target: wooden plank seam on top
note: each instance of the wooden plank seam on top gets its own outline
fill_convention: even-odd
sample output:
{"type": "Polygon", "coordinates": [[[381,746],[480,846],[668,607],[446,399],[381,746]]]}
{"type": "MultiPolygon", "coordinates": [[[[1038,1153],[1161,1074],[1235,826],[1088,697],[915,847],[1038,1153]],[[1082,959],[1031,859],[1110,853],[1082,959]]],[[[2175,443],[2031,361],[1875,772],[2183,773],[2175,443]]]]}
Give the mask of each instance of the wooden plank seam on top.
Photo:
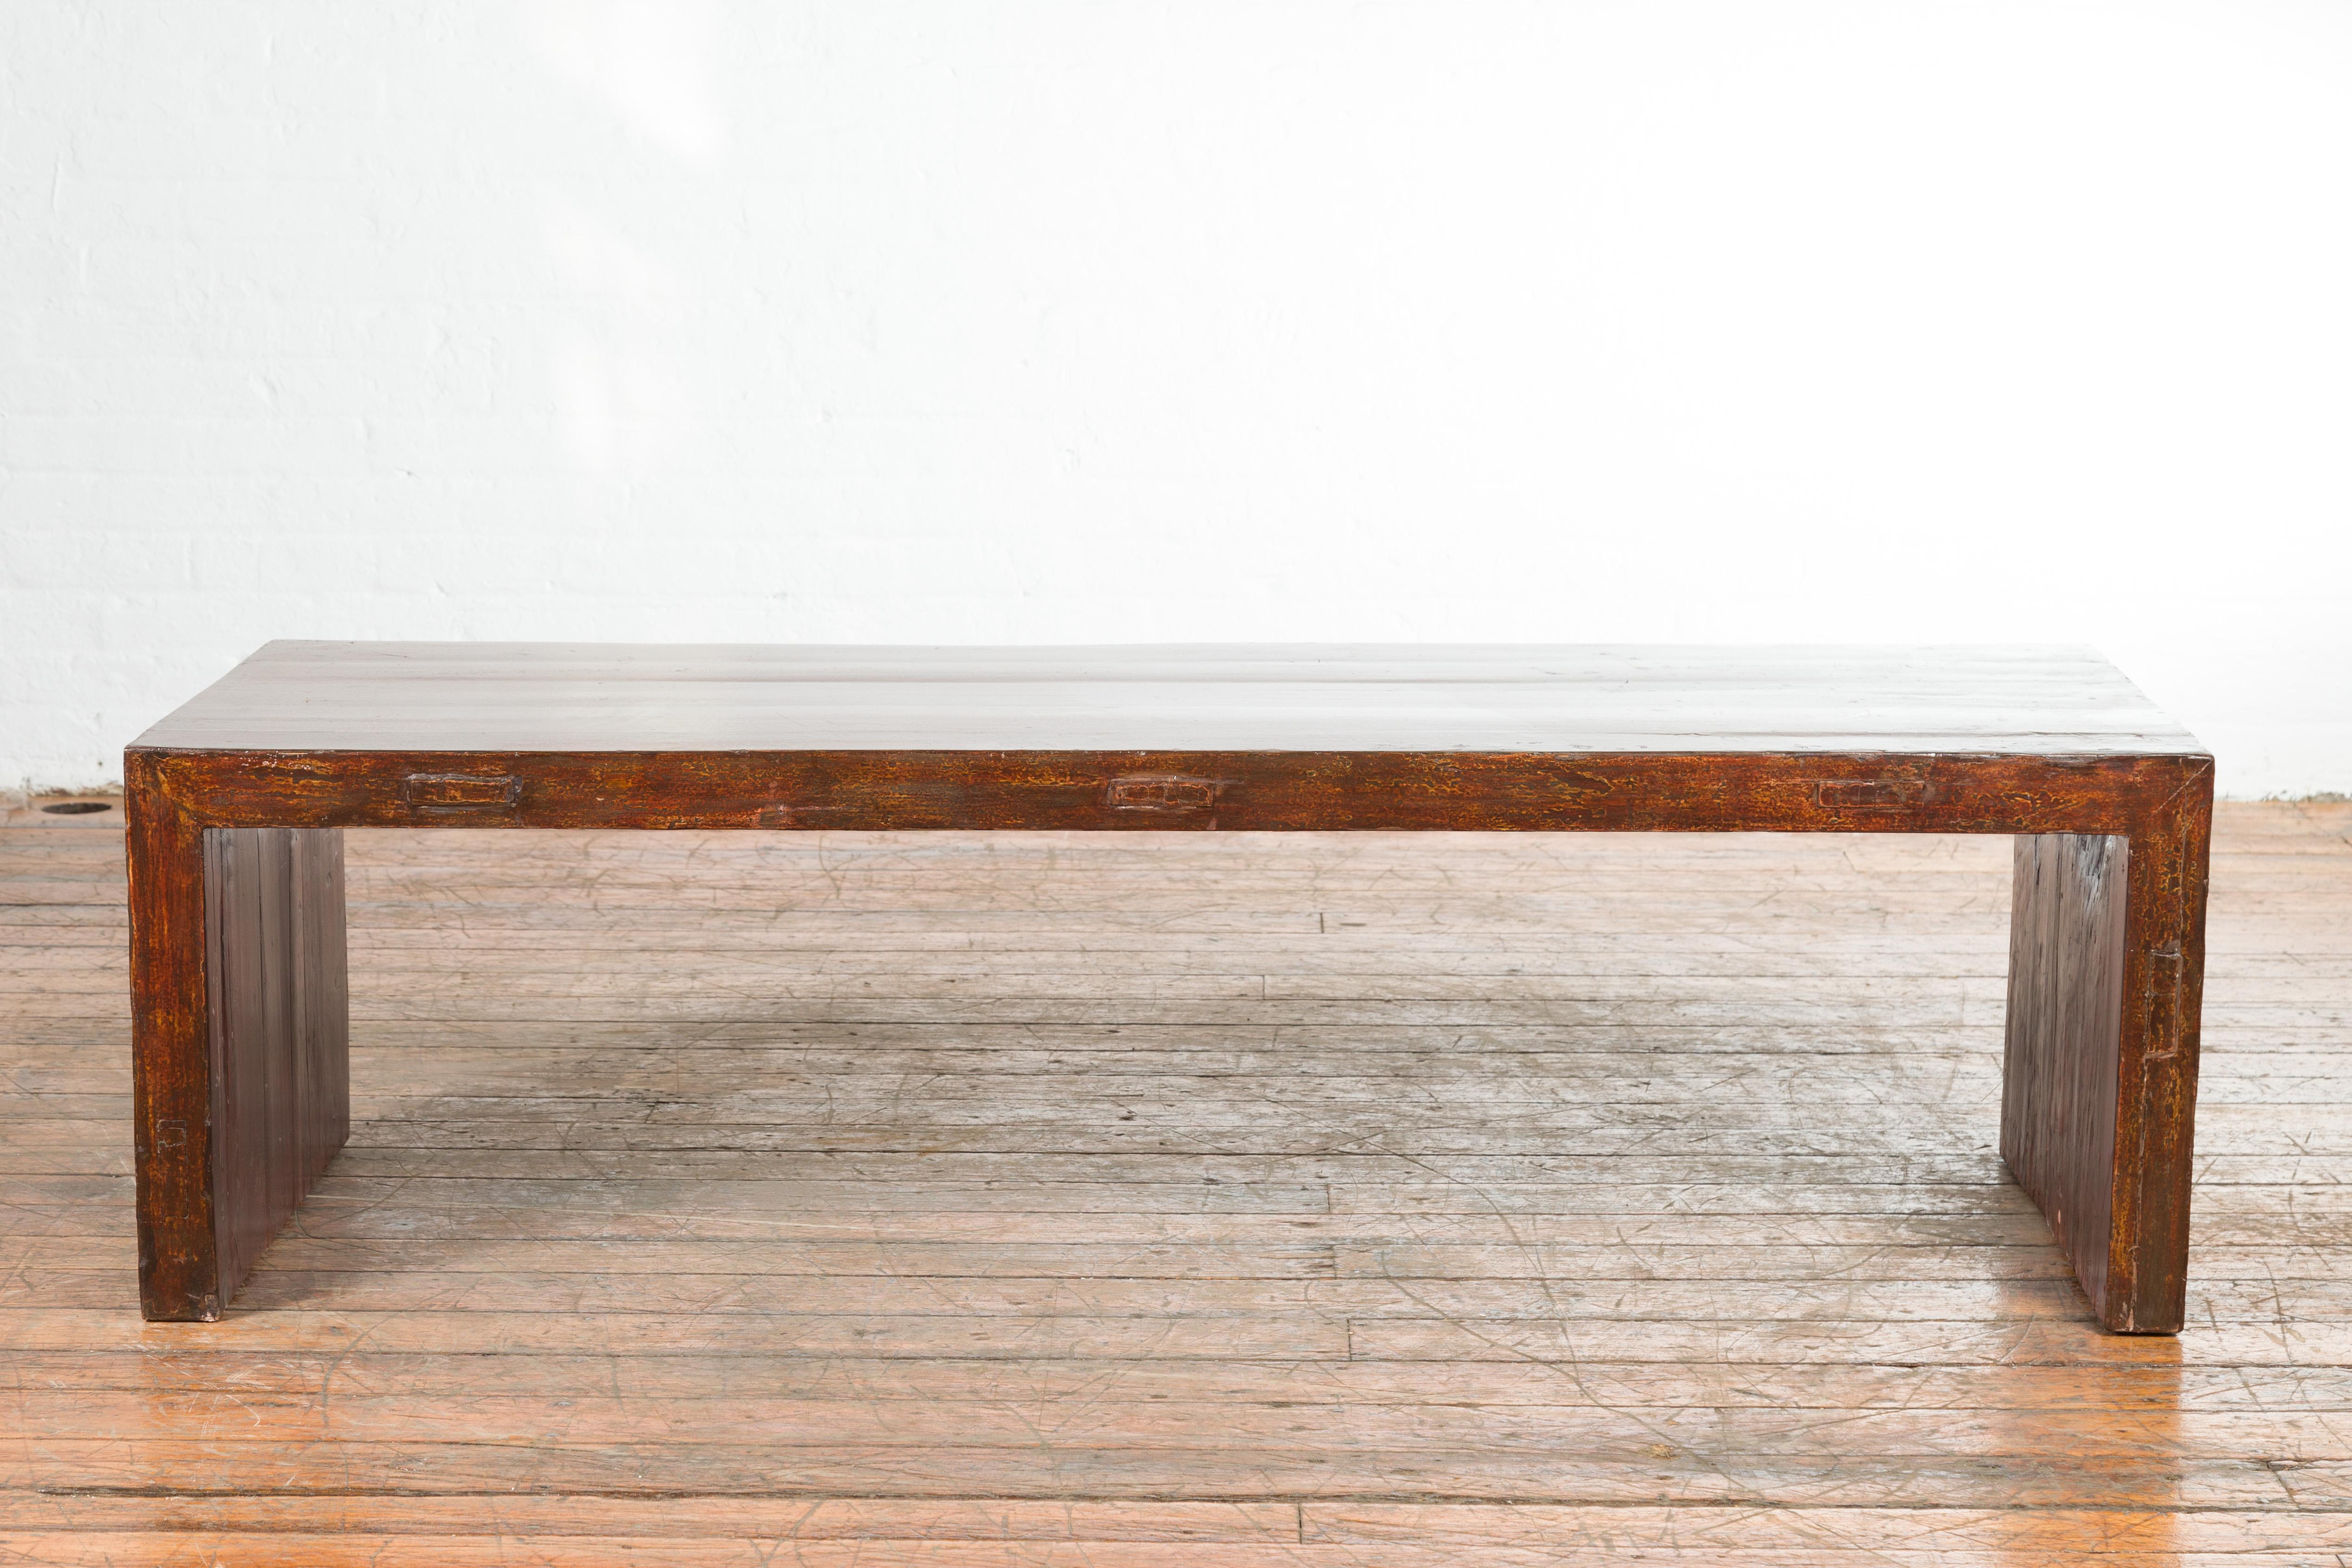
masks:
{"type": "Polygon", "coordinates": [[[349,1131],[341,829],[354,826],[690,828],[1961,832],[2017,836],[2001,1152],[2050,1222],[2101,1322],[2116,1331],[2174,1332],[2182,1321],[2212,770],[2210,754],[2095,655],[2066,649],[1377,647],[883,648],[271,643],[126,750],[142,1305],[150,1319],[216,1319],[264,1244],[314,1182],[349,1131]]]}

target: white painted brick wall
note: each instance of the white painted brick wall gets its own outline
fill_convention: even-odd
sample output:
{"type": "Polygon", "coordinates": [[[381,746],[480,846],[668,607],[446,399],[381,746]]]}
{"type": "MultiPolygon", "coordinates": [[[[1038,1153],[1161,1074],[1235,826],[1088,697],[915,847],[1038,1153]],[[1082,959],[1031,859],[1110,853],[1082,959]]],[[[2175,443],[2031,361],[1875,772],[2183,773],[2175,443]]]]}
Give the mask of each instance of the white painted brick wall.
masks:
{"type": "Polygon", "coordinates": [[[268,637],[1052,641],[1288,637],[2087,641],[2105,648],[2217,747],[2235,792],[2352,789],[2352,12],[2326,4],[1734,4],[1284,0],[837,0],[766,5],[0,0],[0,783],[81,787],[115,776],[128,738],[268,637]]]}

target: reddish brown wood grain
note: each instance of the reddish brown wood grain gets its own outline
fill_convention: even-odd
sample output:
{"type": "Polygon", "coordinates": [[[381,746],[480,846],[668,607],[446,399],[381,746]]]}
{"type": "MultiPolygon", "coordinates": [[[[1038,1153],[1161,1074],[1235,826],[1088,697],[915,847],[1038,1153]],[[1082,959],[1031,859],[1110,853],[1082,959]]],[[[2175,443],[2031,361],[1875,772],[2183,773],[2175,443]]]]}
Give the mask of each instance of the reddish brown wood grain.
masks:
{"type": "Polygon", "coordinates": [[[2183,1323],[2212,808],[2210,768],[2191,774],[2179,791],[2160,804],[2133,837],[2125,932],[2121,1022],[2117,1034],[2117,1116],[2114,1206],[2106,1289],[2097,1298],[2105,1322],[2122,1331],[2171,1332],[2183,1323]]]}
{"type": "Polygon", "coordinates": [[[213,1173],[218,1275],[238,1281],[344,1142],[349,1131],[348,1004],[341,833],[334,829],[215,828],[205,832],[209,986],[208,1038],[215,1078],[217,1126],[213,1173]]]}
{"type": "Polygon", "coordinates": [[[152,756],[126,755],[126,837],[133,1027],[133,1135],[142,1310],[152,1320],[216,1319],[223,1304],[215,1221],[212,1142],[219,1117],[209,1033],[205,873],[202,826],[182,813],[160,786],[152,756]]]}
{"type": "Polygon", "coordinates": [[[349,1134],[348,1016],[341,841],[337,830],[207,827],[171,810],[138,773],[128,802],[134,1000],[134,1149],[138,1175],[142,1307],[151,1319],[215,1319],[276,1229],[307,1193],[349,1134]]]}
{"type": "Polygon", "coordinates": [[[2210,758],[2177,755],[2066,757],[1738,752],[1583,753],[899,752],[662,753],[274,752],[146,752],[155,786],[179,809],[216,826],[856,829],[1440,830],[2130,832],[2211,771],[2210,758]],[[453,799],[457,780],[478,780],[471,802],[453,799]]]}
{"type": "Polygon", "coordinates": [[[2210,810],[2210,775],[2199,775],[2152,808],[2135,835],[2022,834],[2018,840],[2013,901],[2002,1154],[2048,1217],[2106,1324],[2120,1331],[2169,1332],[2182,1326],[2210,810]]]}
{"type": "Polygon", "coordinates": [[[2117,1105],[2117,1049],[2120,1028],[2130,840],[2122,835],[2027,834],[2016,837],[2006,1026],[2002,1154],[2012,1173],[2033,1196],[2092,1299],[2102,1299],[2107,1287],[2117,1105]]]}

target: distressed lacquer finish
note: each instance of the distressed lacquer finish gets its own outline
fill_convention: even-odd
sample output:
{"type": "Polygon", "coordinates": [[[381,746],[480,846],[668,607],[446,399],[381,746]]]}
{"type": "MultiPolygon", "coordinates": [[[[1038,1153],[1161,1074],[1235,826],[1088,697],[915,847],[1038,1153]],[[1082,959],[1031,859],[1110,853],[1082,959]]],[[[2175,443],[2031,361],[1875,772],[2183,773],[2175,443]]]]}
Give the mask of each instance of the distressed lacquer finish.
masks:
{"type": "Polygon", "coordinates": [[[194,826],[149,788],[131,790],[135,1157],[139,1184],[142,1298],[151,1317],[213,1319],[278,1226],[309,1190],[349,1134],[348,1022],[341,833],[334,829],[194,826]]]}
{"type": "Polygon", "coordinates": [[[2113,1194],[2099,1165],[2112,1166],[2116,1134],[2118,1064],[2116,1054],[2095,1046],[2120,1036],[2129,839],[2118,835],[2021,834],[2015,841],[2003,1108],[2003,1158],[2042,1207],[2062,1246],[2077,1258],[2086,1292],[2105,1294],[2110,1260],[2100,1243],[2110,1232],[2113,1194]]]}
{"type": "Polygon", "coordinates": [[[282,1217],[300,1201],[349,1134],[348,1027],[342,853],[340,829],[217,828],[205,832],[208,1005],[216,1125],[223,1144],[246,1152],[244,1159],[215,1162],[213,1174],[221,1277],[241,1279],[282,1217]]]}
{"type": "Polygon", "coordinates": [[[2100,660],[2066,650],[1465,648],[800,649],[274,644],[148,734],[129,752],[145,1306],[151,1317],[214,1317],[342,1135],[340,922],[327,920],[337,829],[358,826],[871,829],[1567,830],[1961,832],[2021,835],[2004,1152],[2048,1213],[2102,1321],[2117,1330],[2166,1332],[2180,1326],[2211,759],[2100,660]]]}

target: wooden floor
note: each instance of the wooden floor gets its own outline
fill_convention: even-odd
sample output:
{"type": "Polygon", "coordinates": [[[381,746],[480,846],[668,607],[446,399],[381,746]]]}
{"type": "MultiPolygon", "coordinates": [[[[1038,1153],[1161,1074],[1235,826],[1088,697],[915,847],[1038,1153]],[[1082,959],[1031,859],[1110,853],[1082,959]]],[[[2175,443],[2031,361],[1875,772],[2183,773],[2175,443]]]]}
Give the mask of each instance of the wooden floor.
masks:
{"type": "Polygon", "coordinates": [[[2224,806],[2216,857],[2189,1329],[2177,1340],[2103,1336],[1995,1151],[2010,847],[2007,839],[1800,837],[352,834],[355,1131],[352,1144],[219,1325],[142,1325],[133,1280],[120,834],[95,827],[0,830],[0,1563],[786,1564],[982,1568],[1408,1568],[1456,1563],[1962,1564],[2352,1562],[2352,806],[2224,806]]]}

